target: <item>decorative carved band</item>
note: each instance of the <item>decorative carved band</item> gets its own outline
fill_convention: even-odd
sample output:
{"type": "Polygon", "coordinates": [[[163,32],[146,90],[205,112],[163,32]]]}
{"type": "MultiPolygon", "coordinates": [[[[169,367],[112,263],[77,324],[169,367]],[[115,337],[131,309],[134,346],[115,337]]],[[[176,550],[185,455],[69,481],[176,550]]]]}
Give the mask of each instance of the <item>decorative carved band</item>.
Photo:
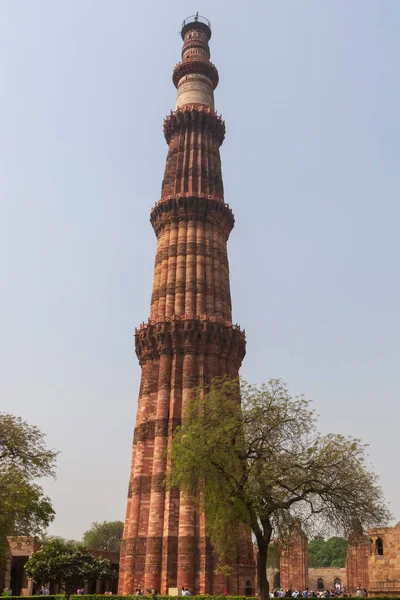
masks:
{"type": "Polygon", "coordinates": [[[146,553],[150,554],[154,554],[161,555],[162,553],[162,543],[163,539],[160,535],[160,537],[147,537],[146,553]]]}
{"type": "Polygon", "coordinates": [[[158,492],[165,492],[165,488],[164,484],[165,478],[165,474],[151,475],[141,475],[133,478],[129,483],[128,498],[132,497],[134,495],[143,494],[147,494],[153,491],[158,492]]]}
{"type": "MultiPolygon", "coordinates": [[[[215,257],[220,261],[227,261],[227,255],[226,248],[223,249],[214,247],[207,248],[204,243],[200,242],[199,243],[195,242],[191,243],[181,242],[183,243],[170,243],[168,247],[159,250],[156,255],[155,260],[155,267],[164,261],[177,256],[198,255],[208,257],[215,257]]],[[[174,287],[174,284],[165,284],[167,291],[170,286],[174,287]]]]}
{"type": "Polygon", "coordinates": [[[127,556],[144,555],[146,554],[147,538],[145,537],[138,537],[136,538],[127,538],[122,541],[121,545],[120,556],[123,557],[127,556]]]}
{"type": "MultiPolygon", "coordinates": [[[[218,199],[199,194],[195,196],[191,195],[178,195],[174,197],[168,196],[164,199],[156,204],[152,210],[150,220],[156,235],[164,228],[166,224],[183,220],[195,220],[212,225],[223,231],[227,238],[234,225],[234,217],[229,205],[218,199]]],[[[179,254],[187,253],[187,245],[184,247],[179,248],[179,254]]]]}
{"type": "Polygon", "coordinates": [[[172,137],[176,132],[186,129],[190,126],[198,125],[199,129],[206,127],[208,131],[214,131],[219,145],[223,143],[225,136],[225,123],[217,113],[208,108],[201,106],[189,105],[185,105],[172,112],[164,119],[164,135],[168,145],[172,137]]]}
{"type": "Polygon", "coordinates": [[[140,441],[152,440],[156,437],[167,437],[168,435],[172,435],[177,426],[181,424],[181,419],[177,418],[171,418],[169,419],[162,419],[150,420],[140,424],[139,426],[135,428],[134,432],[133,445],[140,441]]]}
{"type": "MultiPolygon", "coordinates": [[[[159,536],[150,536],[148,537],[126,538],[121,542],[121,557],[136,555],[143,555],[148,553],[155,554],[160,554],[169,550],[168,545],[172,545],[177,553],[183,557],[184,555],[191,556],[196,551],[198,539],[194,536],[180,536],[177,538],[174,536],[168,536],[166,539],[159,536]]],[[[211,547],[209,544],[207,550],[211,551],[211,547]]],[[[205,552],[205,548],[201,548],[201,552],[205,552]]]]}
{"type": "Polygon", "coordinates": [[[195,536],[179,536],[178,539],[178,555],[183,554],[193,554],[195,550],[196,546],[196,540],[195,536]]]}
{"type": "Polygon", "coordinates": [[[197,545],[195,536],[178,536],[178,549],[177,556],[178,568],[178,572],[182,573],[186,572],[190,573],[194,569],[195,565],[197,545]]]}
{"type": "Polygon", "coordinates": [[[158,359],[160,355],[167,354],[206,353],[230,358],[239,367],[245,355],[245,333],[241,331],[239,326],[214,318],[197,315],[184,315],[180,317],[172,317],[161,322],[154,322],[143,323],[140,329],[135,331],[135,345],[140,364],[153,359],[158,359]]]}
{"type": "Polygon", "coordinates": [[[151,420],[142,423],[135,429],[134,434],[134,443],[138,441],[144,441],[148,439],[154,439],[155,433],[155,420],[151,420]]]}
{"type": "Polygon", "coordinates": [[[194,39],[189,39],[184,42],[182,49],[182,60],[184,57],[191,56],[195,55],[207,57],[208,61],[210,57],[210,51],[207,43],[203,41],[194,39]]]}
{"type": "Polygon", "coordinates": [[[218,71],[214,64],[208,61],[202,61],[195,58],[189,58],[184,61],[179,62],[175,67],[173,73],[173,82],[176,88],[179,82],[182,77],[191,74],[202,74],[209,78],[214,89],[217,87],[219,79],[218,71]]]}

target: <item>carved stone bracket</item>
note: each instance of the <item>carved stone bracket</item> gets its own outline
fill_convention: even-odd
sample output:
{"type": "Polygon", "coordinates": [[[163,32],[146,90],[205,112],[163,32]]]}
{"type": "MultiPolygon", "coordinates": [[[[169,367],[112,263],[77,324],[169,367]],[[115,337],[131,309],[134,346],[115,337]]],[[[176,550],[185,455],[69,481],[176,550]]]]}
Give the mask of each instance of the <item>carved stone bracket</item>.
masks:
{"type": "Polygon", "coordinates": [[[206,62],[195,58],[183,61],[182,61],[175,66],[173,73],[173,80],[175,87],[177,87],[180,79],[184,76],[194,73],[199,74],[203,74],[211,80],[214,89],[217,87],[219,79],[218,71],[214,64],[208,61],[206,62]]]}
{"type": "Polygon", "coordinates": [[[197,125],[200,127],[206,126],[208,130],[215,131],[219,146],[223,143],[225,136],[225,124],[221,117],[211,110],[211,109],[199,106],[186,105],[172,112],[164,119],[164,135],[168,144],[175,133],[190,126],[197,125]]]}
{"type": "MultiPolygon", "coordinates": [[[[212,225],[224,232],[227,239],[234,226],[234,218],[233,213],[228,204],[224,203],[222,199],[202,194],[194,195],[186,195],[168,196],[156,204],[151,213],[150,220],[156,235],[168,224],[172,222],[178,222],[184,220],[189,221],[193,220],[198,221],[212,225]]],[[[187,244],[178,244],[177,249],[177,255],[188,254],[187,244]]],[[[198,250],[194,244],[191,249],[193,253],[198,250]]]]}
{"type": "Polygon", "coordinates": [[[135,331],[135,345],[140,364],[152,359],[158,359],[161,353],[175,354],[200,353],[214,354],[224,358],[228,358],[240,366],[245,354],[245,335],[240,328],[229,323],[207,319],[201,319],[199,315],[180,319],[175,318],[168,321],[144,324],[140,329],[135,331]]]}

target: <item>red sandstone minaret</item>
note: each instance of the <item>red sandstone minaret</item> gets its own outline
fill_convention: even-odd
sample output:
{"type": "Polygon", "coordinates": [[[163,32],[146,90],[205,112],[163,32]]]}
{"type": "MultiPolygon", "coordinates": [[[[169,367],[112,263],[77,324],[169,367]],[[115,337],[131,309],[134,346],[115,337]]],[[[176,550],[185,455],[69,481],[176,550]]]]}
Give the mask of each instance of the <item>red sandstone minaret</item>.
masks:
{"type": "Polygon", "coordinates": [[[164,595],[170,588],[186,586],[193,593],[222,593],[226,587],[231,594],[254,593],[254,561],[250,534],[244,533],[230,580],[214,574],[215,564],[209,541],[205,534],[204,516],[196,513],[193,503],[180,493],[165,491],[163,484],[166,472],[166,453],[174,429],[181,421],[182,408],[194,386],[205,386],[214,376],[236,377],[245,353],[245,336],[238,326],[232,324],[227,241],[234,224],[232,211],[224,200],[219,148],[225,137],[225,124],[214,110],[214,90],[218,83],[218,71],[210,61],[209,41],[211,37],[210,23],[197,15],[184,20],[181,33],[183,41],[182,58],[173,71],[173,81],[177,89],[176,109],[164,120],[164,134],[169,148],[160,199],[153,208],[150,218],[157,240],[150,319],[135,331],[135,345],[142,371],[134,438],[125,527],[121,551],[119,593],[132,595],[137,587],[155,589],[164,595]]]}

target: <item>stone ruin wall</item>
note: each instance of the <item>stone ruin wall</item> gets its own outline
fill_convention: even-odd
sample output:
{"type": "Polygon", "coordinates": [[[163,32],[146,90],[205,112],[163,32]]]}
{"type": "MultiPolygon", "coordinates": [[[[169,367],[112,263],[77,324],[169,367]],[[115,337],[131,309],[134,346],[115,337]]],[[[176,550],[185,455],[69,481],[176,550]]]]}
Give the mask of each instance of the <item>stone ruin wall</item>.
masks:
{"type": "Polygon", "coordinates": [[[300,531],[292,539],[291,543],[281,549],[280,569],[268,569],[267,574],[271,589],[281,586],[286,590],[290,588],[302,591],[307,587],[314,590],[318,589],[318,579],[322,579],[324,583],[324,589],[330,589],[334,587],[335,579],[339,579],[348,593],[355,595],[358,587],[362,589],[366,588],[371,596],[400,595],[400,523],[393,527],[370,529],[364,538],[349,539],[345,569],[326,568],[322,569],[308,568],[308,540],[304,533],[300,531]]]}
{"type": "Polygon", "coordinates": [[[377,528],[368,531],[368,553],[367,557],[369,581],[369,588],[370,595],[400,595],[400,522],[395,527],[377,528]]]}
{"type": "Polygon", "coordinates": [[[282,547],[280,557],[280,585],[286,590],[290,589],[302,591],[308,587],[308,541],[306,536],[300,529],[292,538],[289,544],[282,547]]]}

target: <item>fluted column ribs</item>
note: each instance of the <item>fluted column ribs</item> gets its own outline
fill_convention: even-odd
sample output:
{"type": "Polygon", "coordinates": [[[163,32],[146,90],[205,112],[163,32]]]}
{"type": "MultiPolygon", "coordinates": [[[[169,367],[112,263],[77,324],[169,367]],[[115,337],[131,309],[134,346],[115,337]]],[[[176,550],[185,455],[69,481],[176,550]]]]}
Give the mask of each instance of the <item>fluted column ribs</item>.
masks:
{"type": "Polygon", "coordinates": [[[139,493],[141,497],[138,536],[144,538],[143,548],[136,548],[136,554],[141,556],[141,567],[144,571],[145,566],[146,546],[145,539],[147,535],[150,511],[151,477],[153,472],[154,450],[154,435],[144,435],[142,431],[146,431],[146,426],[150,425],[152,430],[154,430],[157,406],[159,379],[160,357],[158,356],[150,362],[151,366],[150,372],[148,376],[149,380],[146,386],[146,409],[145,418],[142,422],[139,437],[145,437],[141,474],[140,479],[136,483],[137,487],[134,486],[133,493],[139,493]]]}
{"type": "Polygon", "coordinates": [[[208,134],[207,125],[205,122],[203,129],[201,144],[202,144],[201,168],[202,172],[202,191],[205,195],[210,193],[209,186],[210,175],[209,171],[208,158],[208,134]]]}
{"type": "Polygon", "coordinates": [[[202,124],[201,132],[197,140],[196,166],[196,184],[197,186],[196,191],[201,192],[202,190],[202,176],[201,178],[202,170],[202,163],[203,147],[202,140],[204,136],[204,124],[202,124]]]}
{"type": "MultiPolygon", "coordinates": [[[[177,575],[178,585],[185,586],[193,589],[195,567],[194,569],[195,553],[195,509],[193,499],[182,490],[180,496],[179,522],[178,531],[178,570],[177,575]]],[[[183,374],[182,415],[184,419],[186,407],[193,389],[197,383],[197,358],[192,349],[188,354],[184,355],[183,362],[183,374]]]]}
{"type": "Polygon", "coordinates": [[[158,237],[158,241],[156,254],[155,261],[153,283],[151,300],[150,315],[150,319],[155,319],[158,313],[158,298],[160,282],[161,271],[162,263],[162,249],[163,241],[165,233],[165,228],[160,233],[158,237]]]}
{"type": "Polygon", "coordinates": [[[183,164],[183,170],[181,176],[181,182],[180,191],[184,194],[188,192],[188,184],[189,178],[188,173],[190,153],[190,125],[185,129],[184,136],[184,141],[183,164]]]}
{"type": "Polygon", "coordinates": [[[178,223],[174,221],[170,223],[170,233],[168,253],[168,263],[167,286],[166,294],[167,292],[166,309],[165,313],[168,318],[174,314],[175,304],[175,293],[177,262],[178,225],[178,223]]]}
{"type": "Polygon", "coordinates": [[[122,560],[121,564],[122,570],[122,576],[120,582],[123,590],[131,590],[144,568],[144,563],[142,570],[140,563],[136,556],[137,545],[136,541],[139,535],[139,526],[141,519],[141,506],[142,496],[139,492],[141,487],[144,469],[144,462],[147,442],[138,434],[142,425],[146,420],[146,413],[150,400],[153,360],[148,360],[142,364],[142,374],[141,387],[139,395],[137,415],[132,455],[132,466],[128,494],[128,513],[124,529],[124,539],[123,550],[121,553],[122,560]]]}
{"type": "Polygon", "coordinates": [[[197,191],[197,183],[196,166],[197,144],[197,137],[195,128],[192,128],[190,136],[190,153],[188,173],[188,183],[189,187],[188,191],[195,194],[197,191]]]}
{"type": "MultiPolygon", "coordinates": [[[[214,562],[210,542],[206,535],[204,515],[196,515],[194,500],[182,492],[165,489],[163,485],[169,469],[168,456],[175,427],[180,424],[193,387],[200,385],[202,390],[216,376],[236,377],[245,353],[244,333],[232,322],[227,241],[234,224],[233,212],[224,201],[219,149],[224,137],[224,123],[210,110],[200,106],[183,106],[165,120],[164,131],[169,147],[160,200],[151,211],[151,222],[157,237],[157,245],[149,322],[142,324],[135,334],[136,351],[142,368],[142,376],[133,448],[126,518],[121,554],[120,593],[131,594],[139,586],[166,594],[171,587],[186,586],[194,593],[220,593],[224,590],[223,579],[213,574],[214,562]]],[[[231,592],[237,589],[237,584],[232,584],[231,592]]]]}
{"type": "Polygon", "coordinates": [[[213,229],[212,234],[213,263],[214,269],[213,276],[214,280],[215,298],[215,315],[218,317],[222,317],[222,299],[221,276],[221,269],[219,252],[219,248],[218,231],[215,229],[213,229]]]}
{"type": "Polygon", "coordinates": [[[210,188],[210,193],[217,195],[216,183],[215,162],[215,144],[213,138],[212,133],[211,131],[209,135],[210,141],[210,150],[209,154],[208,154],[211,166],[210,172],[211,172],[210,184],[211,190],[210,188]]]}
{"type": "Polygon", "coordinates": [[[182,107],[166,119],[164,126],[165,133],[169,146],[161,196],[162,200],[172,195],[188,193],[201,193],[215,196],[223,200],[223,190],[219,147],[222,142],[225,131],[223,122],[213,112],[189,107],[182,107]]]}
{"type": "Polygon", "coordinates": [[[219,254],[220,258],[221,274],[222,291],[223,317],[228,320],[231,320],[231,307],[230,292],[229,269],[228,259],[226,247],[226,241],[220,231],[217,231],[219,254]]]}
{"type": "Polygon", "coordinates": [[[186,260],[186,282],[185,305],[185,313],[190,314],[195,314],[195,289],[196,267],[196,251],[195,247],[196,235],[196,224],[192,221],[188,221],[187,229],[186,260]]]}
{"type": "Polygon", "coordinates": [[[159,364],[158,390],[157,401],[154,446],[152,468],[149,510],[149,519],[147,535],[145,571],[145,589],[160,589],[161,581],[162,555],[162,542],[164,514],[165,492],[163,487],[166,469],[166,462],[167,436],[155,435],[162,432],[161,423],[167,423],[169,414],[171,379],[172,357],[167,354],[161,354],[159,364]]]}
{"type": "Polygon", "coordinates": [[[192,219],[186,220],[172,220],[160,231],[154,273],[154,280],[150,319],[159,321],[167,317],[186,314],[216,316],[231,321],[231,305],[228,262],[226,248],[226,234],[215,224],[192,219]]]}
{"type": "Polygon", "coordinates": [[[185,311],[185,299],[186,277],[186,253],[187,231],[187,225],[186,221],[179,221],[178,232],[177,261],[175,296],[175,315],[182,315],[185,311]]]}
{"type": "Polygon", "coordinates": [[[170,224],[166,224],[165,234],[163,239],[162,254],[162,260],[160,280],[159,292],[158,315],[161,320],[165,317],[166,293],[167,289],[168,267],[169,239],[170,241],[170,224]]]}
{"type": "Polygon", "coordinates": [[[205,300],[206,289],[204,262],[205,264],[205,255],[204,232],[204,227],[203,223],[198,223],[196,233],[196,246],[197,250],[196,261],[196,290],[195,288],[196,296],[196,314],[200,315],[206,313],[205,300]]]}
{"type": "MultiPolygon", "coordinates": [[[[167,160],[165,172],[171,174],[169,175],[174,182],[174,194],[177,194],[181,192],[182,174],[184,170],[184,161],[185,143],[186,131],[182,130],[178,132],[177,157],[175,164],[173,162],[169,164],[167,160]],[[173,170],[176,164],[176,171],[173,170]]],[[[163,191],[164,193],[164,186],[163,191]]]]}
{"type": "Polygon", "coordinates": [[[205,274],[206,290],[205,288],[206,300],[205,302],[206,306],[206,314],[215,314],[215,289],[213,275],[214,266],[213,265],[213,251],[212,242],[211,227],[209,223],[205,223],[204,227],[205,231],[205,274]]]}

